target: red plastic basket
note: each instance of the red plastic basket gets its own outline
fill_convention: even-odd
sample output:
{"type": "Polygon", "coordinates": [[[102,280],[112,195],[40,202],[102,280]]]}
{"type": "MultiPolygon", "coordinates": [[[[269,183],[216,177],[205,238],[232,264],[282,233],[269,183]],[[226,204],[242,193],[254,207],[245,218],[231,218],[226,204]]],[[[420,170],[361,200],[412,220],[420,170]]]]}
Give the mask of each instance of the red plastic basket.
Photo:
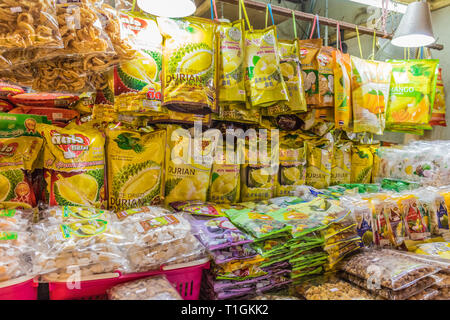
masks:
{"type": "Polygon", "coordinates": [[[198,300],[199,296],[203,270],[209,268],[209,261],[205,259],[189,263],[163,267],[162,270],[128,274],[122,274],[118,272],[102,275],[105,278],[99,279],[97,275],[94,279],[81,281],[77,287],[65,281],[57,282],[49,282],[49,296],[50,300],[76,300],[80,299],[87,300],[102,300],[107,299],[106,291],[112,287],[118,284],[143,278],[156,275],[165,274],[167,278],[177,290],[183,299],[188,300],[198,300]]]}
{"type": "Polygon", "coordinates": [[[37,300],[38,296],[38,284],[32,276],[32,278],[25,276],[27,277],[23,277],[7,281],[0,284],[0,300],[37,300]]]}

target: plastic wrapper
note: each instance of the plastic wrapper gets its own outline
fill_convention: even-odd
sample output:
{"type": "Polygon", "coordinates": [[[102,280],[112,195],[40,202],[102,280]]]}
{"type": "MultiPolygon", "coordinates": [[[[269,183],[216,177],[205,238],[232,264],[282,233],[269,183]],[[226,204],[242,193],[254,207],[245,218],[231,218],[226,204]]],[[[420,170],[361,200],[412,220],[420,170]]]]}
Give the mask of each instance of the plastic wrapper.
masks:
{"type": "Polygon", "coordinates": [[[179,294],[174,288],[164,275],[160,275],[120,284],[113,287],[107,291],[109,300],[183,300],[179,294]]]}
{"type": "Polygon", "coordinates": [[[306,146],[306,157],[307,161],[306,168],[306,184],[315,188],[327,188],[330,184],[331,178],[331,174],[333,151],[333,146],[332,141],[325,138],[318,140],[310,140],[305,142],[306,146]]]}
{"type": "Polygon", "coordinates": [[[432,108],[432,112],[431,119],[429,123],[430,125],[446,126],[446,112],[445,91],[444,84],[442,78],[442,68],[437,68],[436,71],[437,74],[436,89],[434,104],[432,108]]]}
{"type": "Polygon", "coordinates": [[[33,253],[34,251],[31,245],[31,235],[29,232],[21,231],[0,231],[0,281],[6,281],[26,275],[33,275],[32,267],[33,263],[33,253]]]}
{"type": "Polygon", "coordinates": [[[34,210],[6,209],[0,209],[0,232],[13,231],[26,231],[31,225],[34,219],[34,210]]]}
{"type": "Polygon", "coordinates": [[[298,40],[298,44],[300,56],[300,60],[302,68],[302,73],[305,84],[306,101],[308,105],[317,105],[320,103],[319,88],[319,68],[318,63],[317,56],[322,46],[323,40],[321,39],[307,39],[305,40],[298,40]]]}
{"type": "Polygon", "coordinates": [[[306,290],[304,295],[307,300],[377,300],[377,297],[363,290],[358,287],[343,281],[338,280],[334,281],[326,282],[320,285],[316,286],[311,286],[306,290]]]}
{"type": "Polygon", "coordinates": [[[426,289],[420,293],[409,298],[408,300],[435,300],[435,296],[436,298],[440,293],[440,291],[436,289],[432,288],[428,288],[426,289]]]}
{"type": "Polygon", "coordinates": [[[245,104],[220,104],[219,109],[219,115],[214,114],[213,119],[224,121],[236,122],[240,123],[259,124],[261,116],[261,111],[257,108],[252,108],[248,109],[245,104]]]}
{"type": "Polygon", "coordinates": [[[338,266],[339,270],[344,271],[353,275],[372,282],[370,283],[377,283],[381,286],[394,290],[400,290],[408,287],[420,280],[441,270],[426,263],[420,263],[415,260],[405,257],[395,255],[389,250],[382,250],[365,250],[346,259],[338,266]]]}
{"type": "Polygon", "coordinates": [[[63,45],[60,32],[58,28],[57,14],[55,5],[55,1],[51,0],[41,1],[28,1],[22,0],[16,1],[4,0],[0,2],[0,7],[2,12],[0,20],[1,29],[0,30],[0,48],[5,49],[42,47],[51,48],[61,48],[63,45]]]}
{"type": "Polygon", "coordinates": [[[20,106],[53,107],[68,107],[80,98],[76,95],[67,94],[49,93],[24,93],[10,96],[7,98],[16,105],[20,107],[20,106]]]}
{"type": "Polygon", "coordinates": [[[333,67],[335,63],[333,54],[336,50],[335,48],[327,46],[322,46],[317,56],[318,63],[319,93],[319,103],[318,107],[334,107],[334,72],[333,67]]]}
{"type": "Polygon", "coordinates": [[[6,99],[9,96],[13,96],[19,94],[21,94],[25,92],[23,88],[19,86],[11,84],[6,82],[0,81],[0,98],[6,99]]]}
{"type": "Polygon", "coordinates": [[[159,217],[166,215],[173,213],[172,212],[162,207],[154,206],[143,206],[145,207],[134,208],[121,211],[114,213],[112,218],[114,221],[123,223],[134,222],[142,220],[147,220],[159,217]]]}
{"type": "Polygon", "coordinates": [[[9,69],[1,72],[1,79],[8,82],[18,85],[22,87],[31,87],[35,79],[35,72],[34,67],[30,64],[22,64],[24,65],[13,66],[9,69]]]}
{"type": "Polygon", "coordinates": [[[345,183],[350,183],[351,179],[352,159],[351,154],[351,150],[352,142],[344,142],[333,145],[333,155],[331,171],[330,185],[333,185],[345,183]]]}
{"type": "Polygon", "coordinates": [[[249,244],[237,245],[221,249],[217,249],[209,253],[213,258],[216,264],[220,264],[225,263],[231,261],[243,259],[248,259],[256,257],[258,254],[249,244]]]}
{"type": "Polygon", "coordinates": [[[293,296],[286,296],[271,294],[262,294],[264,295],[260,295],[253,298],[250,300],[273,300],[271,301],[280,300],[302,300],[298,298],[293,296]]]}
{"type": "Polygon", "coordinates": [[[344,54],[340,51],[337,50],[333,52],[333,57],[336,62],[334,65],[334,87],[335,93],[334,97],[335,111],[335,128],[340,129],[347,130],[351,128],[352,124],[352,115],[351,92],[351,64],[350,55],[344,54]]]}
{"type": "Polygon", "coordinates": [[[78,222],[85,221],[100,219],[109,221],[112,213],[107,211],[90,207],[64,206],[54,206],[41,211],[39,214],[41,222],[49,225],[54,224],[69,224],[78,222]]]}
{"type": "Polygon", "coordinates": [[[34,266],[34,271],[38,274],[44,274],[50,279],[65,279],[75,272],[80,272],[82,276],[112,272],[119,270],[126,271],[128,263],[126,258],[120,249],[121,246],[125,246],[127,242],[126,234],[122,230],[119,225],[100,219],[81,221],[69,224],[55,224],[39,223],[34,225],[32,229],[33,233],[32,238],[36,255],[34,266]]]}

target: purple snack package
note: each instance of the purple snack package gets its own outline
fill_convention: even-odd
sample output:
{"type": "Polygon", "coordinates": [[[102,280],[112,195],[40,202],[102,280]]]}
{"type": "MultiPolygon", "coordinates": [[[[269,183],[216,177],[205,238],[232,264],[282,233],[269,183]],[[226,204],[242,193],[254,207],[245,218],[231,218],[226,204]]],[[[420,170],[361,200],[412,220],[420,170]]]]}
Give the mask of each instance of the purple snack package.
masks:
{"type": "Polygon", "coordinates": [[[253,242],[253,240],[247,235],[234,226],[227,217],[207,218],[196,218],[192,223],[199,239],[206,248],[210,251],[221,249],[253,242]]]}
{"type": "Polygon", "coordinates": [[[244,244],[242,245],[237,245],[230,247],[219,249],[214,250],[210,252],[216,264],[220,264],[236,260],[249,259],[254,258],[259,254],[248,244],[244,244]]]}

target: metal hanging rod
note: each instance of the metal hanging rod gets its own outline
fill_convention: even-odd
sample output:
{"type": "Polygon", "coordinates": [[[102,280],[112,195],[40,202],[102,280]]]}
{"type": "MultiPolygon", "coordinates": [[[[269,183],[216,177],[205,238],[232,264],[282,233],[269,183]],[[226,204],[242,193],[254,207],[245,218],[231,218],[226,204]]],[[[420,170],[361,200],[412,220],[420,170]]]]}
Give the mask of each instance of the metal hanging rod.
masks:
{"type": "MultiPolygon", "coordinates": [[[[319,16],[319,24],[324,25],[336,27],[338,22],[341,29],[350,30],[355,31],[357,26],[360,34],[365,34],[373,36],[375,31],[376,36],[382,38],[388,39],[392,39],[393,34],[388,34],[374,29],[368,28],[364,26],[360,26],[347,22],[319,16]]],[[[266,5],[265,3],[249,0],[245,0],[245,7],[262,11],[266,11],[266,5]]],[[[272,5],[272,9],[273,13],[279,15],[287,17],[292,17],[292,10],[290,9],[274,5],[272,5]]],[[[313,21],[316,15],[295,10],[294,10],[294,14],[296,18],[301,20],[308,21],[313,21]]],[[[426,47],[438,50],[443,50],[444,46],[440,44],[433,44],[426,47]]],[[[218,0],[218,1],[227,3],[237,5],[239,4],[239,0],[218,0]]]]}

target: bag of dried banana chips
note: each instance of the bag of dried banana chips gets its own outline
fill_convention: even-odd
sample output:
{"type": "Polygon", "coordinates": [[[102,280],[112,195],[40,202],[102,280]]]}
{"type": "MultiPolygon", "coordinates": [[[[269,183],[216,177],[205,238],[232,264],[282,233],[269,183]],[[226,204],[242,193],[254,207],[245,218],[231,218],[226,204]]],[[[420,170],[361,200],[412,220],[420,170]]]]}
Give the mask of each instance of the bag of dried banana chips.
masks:
{"type": "Polygon", "coordinates": [[[245,102],[246,100],[245,84],[244,79],[244,32],[245,28],[244,24],[244,20],[239,20],[232,23],[221,23],[219,27],[220,35],[220,54],[219,89],[219,102],[245,102]]]}
{"type": "Polygon", "coordinates": [[[163,47],[163,74],[162,78],[163,94],[163,106],[175,111],[199,114],[205,114],[217,111],[217,103],[220,43],[217,23],[212,20],[194,17],[180,18],[171,18],[157,17],[159,29],[164,38],[163,47]]]}
{"type": "Polygon", "coordinates": [[[110,210],[118,211],[150,205],[157,205],[162,202],[163,194],[163,175],[166,140],[166,130],[160,130],[148,132],[131,130],[119,127],[106,130],[107,174],[108,172],[108,206],[110,210]]]}
{"type": "Polygon", "coordinates": [[[319,84],[319,67],[318,63],[317,56],[322,46],[323,40],[321,39],[308,39],[304,40],[297,40],[298,49],[300,56],[300,60],[301,64],[305,90],[306,97],[306,101],[308,105],[320,105],[319,84]]]}
{"type": "Polygon", "coordinates": [[[276,28],[275,25],[262,30],[249,30],[245,31],[245,43],[246,91],[252,107],[265,107],[273,105],[279,102],[288,101],[287,87],[281,72],[280,65],[280,58],[278,52],[278,44],[276,28]]]}
{"type": "Polygon", "coordinates": [[[72,123],[64,128],[45,124],[37,124],[37,130],[45,140],[43,157],[44,175],[46,186],[45,195],[46,201],[49,205],[86,206],[101,208],[106,206],[104,169],[105,165],[105,139],[103,134],[91,123],[87,123],[80,125],[72,123]]]}

